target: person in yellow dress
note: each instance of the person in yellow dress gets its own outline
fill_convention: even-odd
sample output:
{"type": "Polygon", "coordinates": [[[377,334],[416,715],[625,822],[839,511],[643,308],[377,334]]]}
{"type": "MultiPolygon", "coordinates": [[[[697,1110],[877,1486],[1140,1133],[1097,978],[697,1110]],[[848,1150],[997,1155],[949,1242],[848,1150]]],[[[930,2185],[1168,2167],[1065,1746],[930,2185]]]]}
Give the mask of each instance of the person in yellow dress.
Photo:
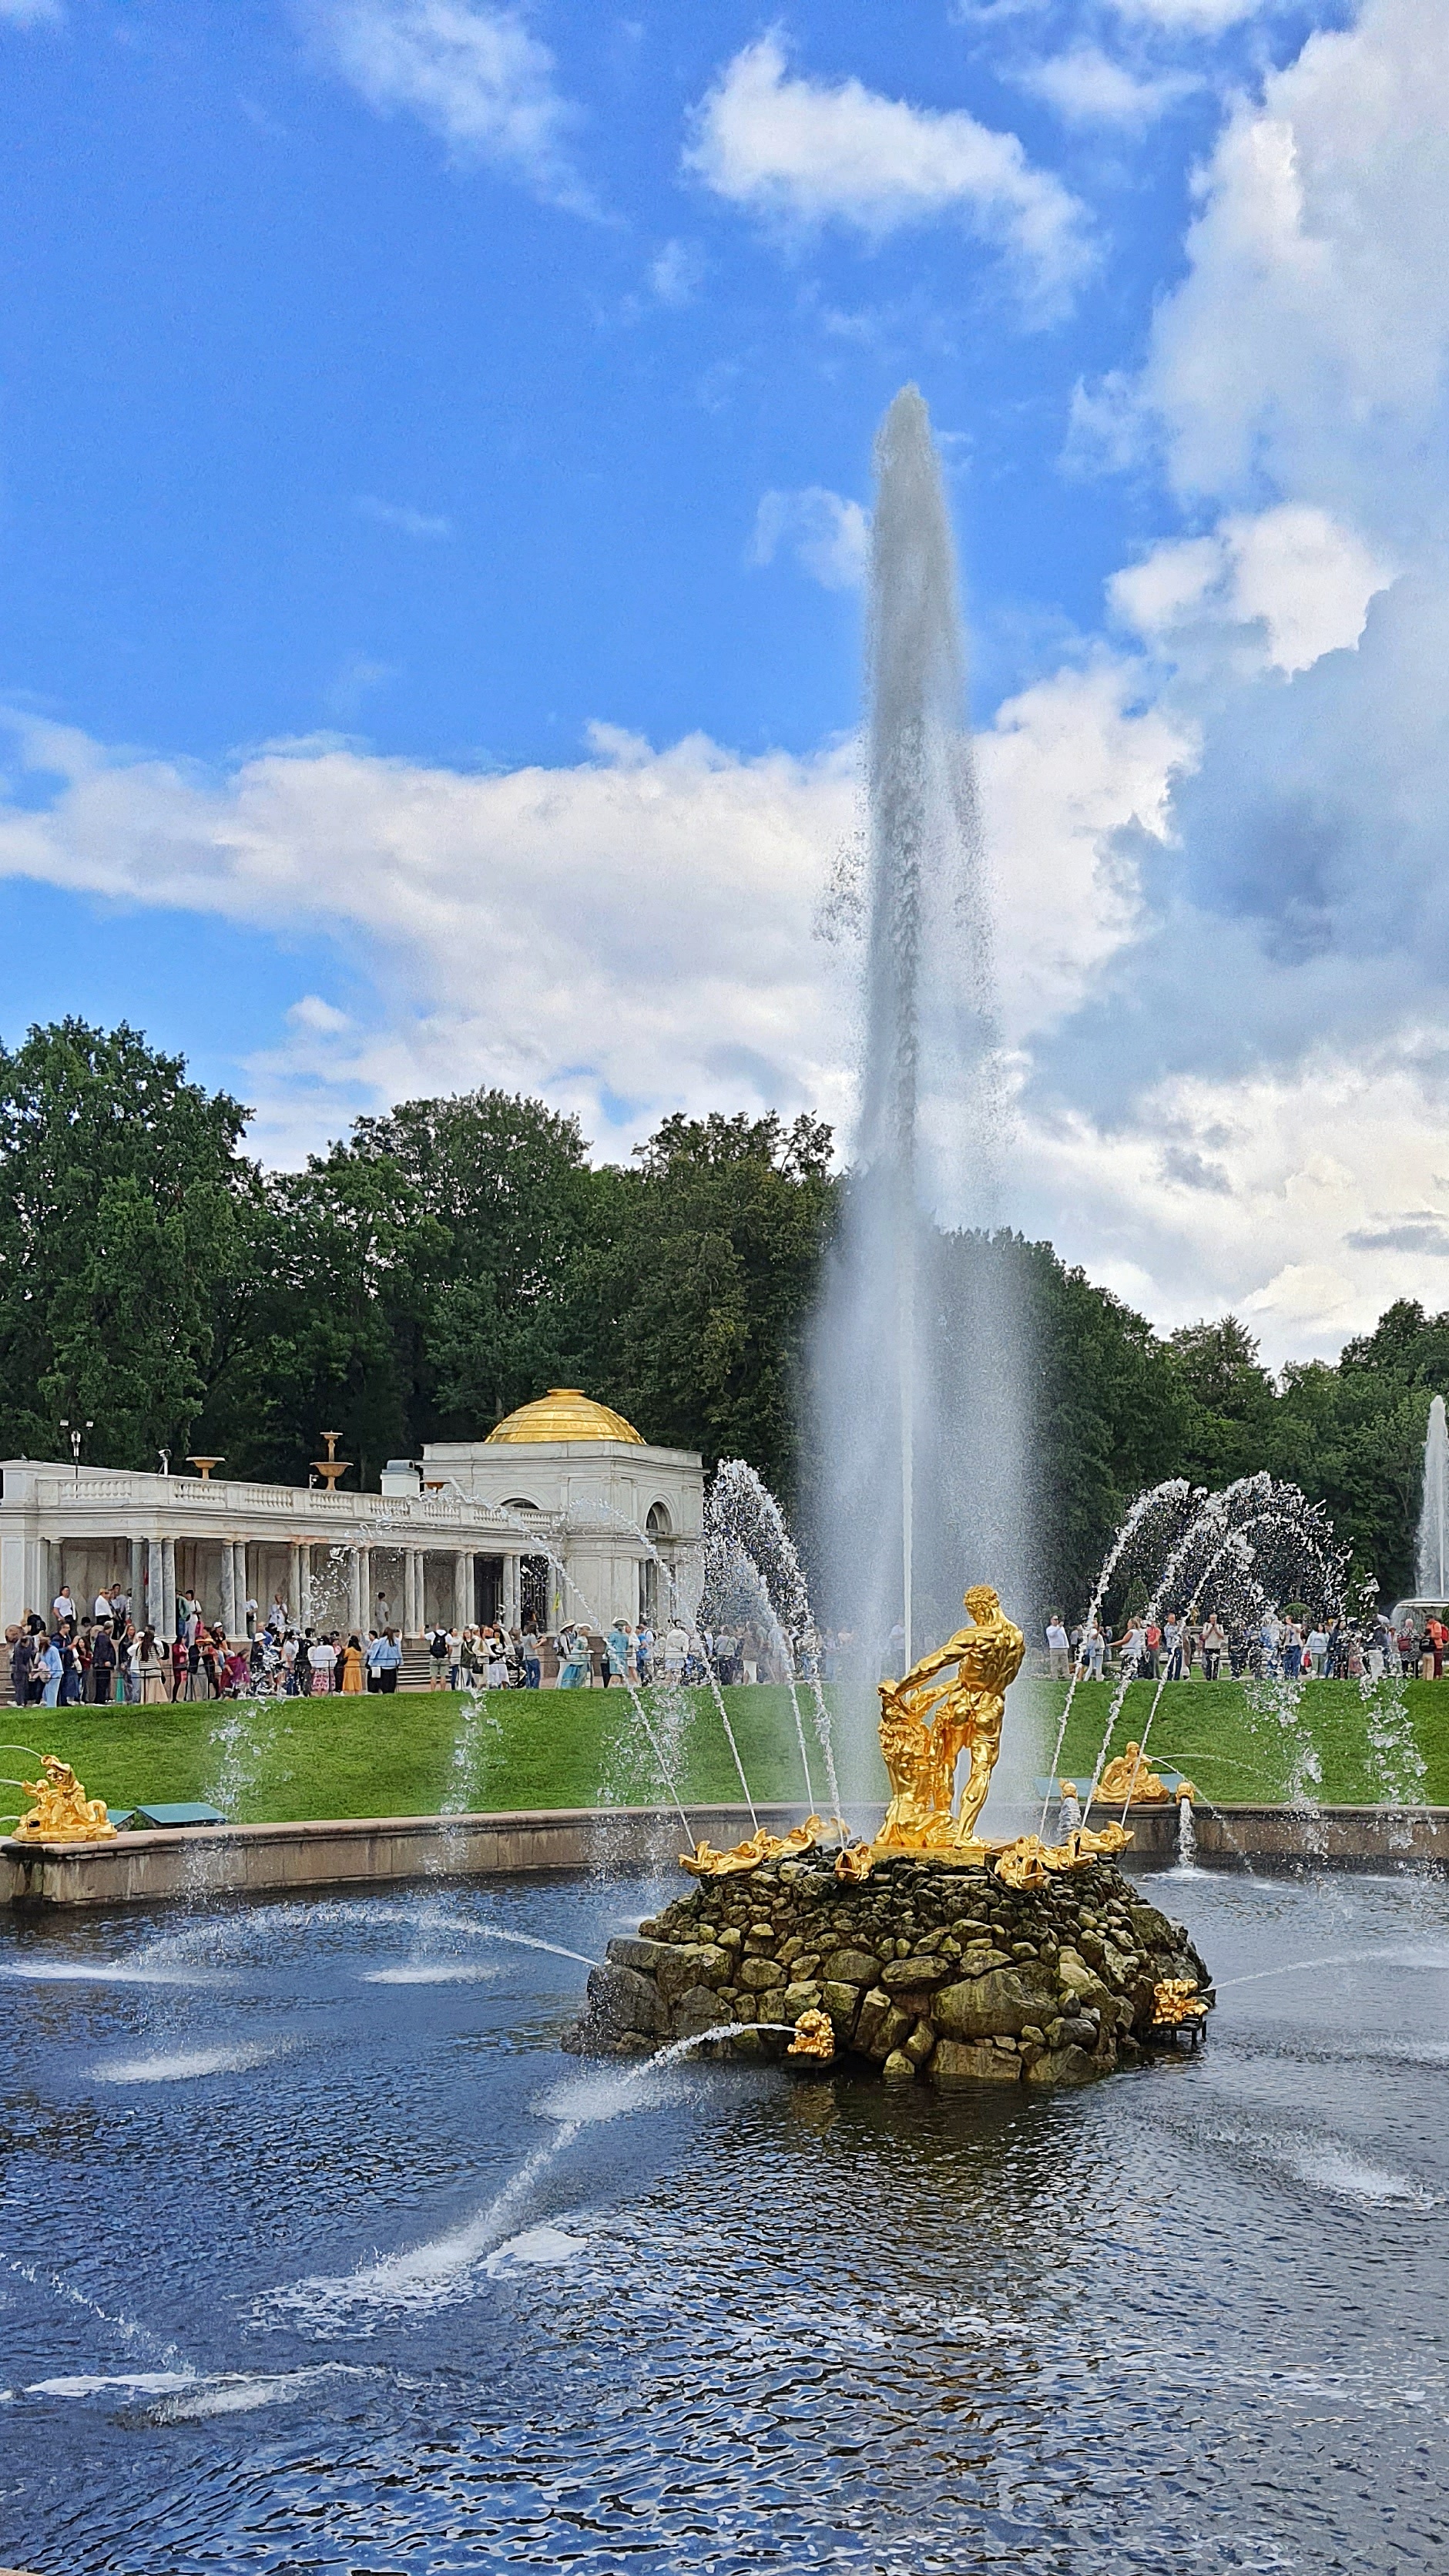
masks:
{"type": "Polygon", "coordinates": [[[341,1659],[342,1666],[340,1688],[343,1693],[360,1693],[363,1689],[363,1656],[358,1636],[354,1634],[349,1637],[341,1659]]]}

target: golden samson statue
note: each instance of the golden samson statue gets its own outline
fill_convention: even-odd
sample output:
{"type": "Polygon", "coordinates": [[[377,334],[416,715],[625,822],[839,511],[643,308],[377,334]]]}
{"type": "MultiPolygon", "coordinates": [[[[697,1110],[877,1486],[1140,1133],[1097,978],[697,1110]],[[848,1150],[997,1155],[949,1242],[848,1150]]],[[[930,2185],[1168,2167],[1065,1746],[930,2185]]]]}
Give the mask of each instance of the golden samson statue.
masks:
{"type": "Polygon", "coordinates": [[[981,1583],[968,1590],[963,1601],[972,1622],[918,1660],[901,1680],[879,1684],[881,1750],[892,1795],[874,1850],[906,1852],[965,1860],[981,1858],[985,1849],[974,1833],[1000,1749],[1006,1690],[1019,1671],[1026,1650],[1023,1632],[1003,1614],[995,1588],[981,1583]],[[953,1792],[961,1754],[969,1763],[958,1803],[953,1792]]]}
{"type": "MultiPolygon", "coordinates": [[[[1133,1837],[1117,1823],[1093,1834],[1080,1825],[1053,1847],[1031,1834],[1006,1843],[981,1842],[975,1833],[1001,1746],[1006,1692],[1021,1668],[1025,1650],[1023,1631],[1004,1615],[995,1588],[980,1583],[963,1596],[970,1623],[917,1661],[902,1679],[881,1681],[879,1737],[891,1797],[875,1840],[852,1841],[839,1818],[835,1875],[845,1883],[868,1880],[877,1862],[896,1855],[975,1866],[990,1859],[1002,1880],[1015,1887],[1041,1886],[1052,1873],[1083,1868],[1100,1856],[1115,1856],[1133,1837]],[[967,1766],[958,1800],[954,1783],[963,1753],[967,1766]]],[[[702,1840],[680,1865],[700,1879],[753,1872],[766,1862],[801,1857],[815,1846],[825,1829],[813,1815],[782,1837],[762,1828],[731,1850],[718,1851],[702,1840]]]]}

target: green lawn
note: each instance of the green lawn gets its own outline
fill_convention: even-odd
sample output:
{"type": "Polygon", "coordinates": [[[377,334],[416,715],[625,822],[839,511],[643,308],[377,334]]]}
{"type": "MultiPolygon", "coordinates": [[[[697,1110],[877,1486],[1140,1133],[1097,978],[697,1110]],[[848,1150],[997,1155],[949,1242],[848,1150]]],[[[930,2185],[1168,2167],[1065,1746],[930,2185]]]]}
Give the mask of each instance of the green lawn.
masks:
{"type": "MultiPolygon", "coordinates": [[[[135,1802],[209,1799],[238,1821],[654,1803],[663,1795],[652,1753],[640,1743],[626,1692],[486,1693],[476,1707],[455,1694],[419,1694],[127,1709],[0,1712],[0,1731],[71,1760],[88,1791],[118,1810],[135,1802]]],[[[1153,1759],[1186,1772],[1216,1802],[1280,1800],[1289,1794],[1298,1747],[1263,1694],[1257,1706],[1241,1684],[1168,1684],[1150,1740],[1153,1759]]],[[[1400,1753],[1374,1759],[1368,1714],[1354,1684],[1310,1683],[1302,1696],[1323,1764],[1321,1796],[1327,1801],[1379,1803],[1399,1798],[1449,1802],[1449,1685],[1414,1683],[1403,1694],[1409,1734],[1425,1769],[1421,1787],[1400,1753]]],[[[761,1800],[799,1797],[799,1763],[787,1693],[762,1686],[725,1693],[754,1795],[761,1800]]],[[[687,1801],[738,1799],[738,1783],[710,1695],[691,1690],[671,1760],[687,1801]]],[[[1109,1704],[1106,1685],[1082,1685],[1075,1699],[1062,1768],[1082,1780],[1090,1774],[1109,1704]]],[[[1064,1696],[1063,1686],[1031,1681],[1016,1686],[1007,1720],[1034,1715],[1045,1765],[1064,1696]]],[[[1145,1726],[1152,1686],[1133,1685],[1112,1750],[1145,1726]]],[[[645,1704],[661,1730],[668,1710],[650,1693],[645,1704]]],[[[812,1766],[822,1804],[825,1786],[812,1738],[812,1766]]],[[[28,1763],[0,1754],[6,1772],[29,1770],[28,1763]]],[[[13,1791],[0,1808],[23,1804],[13,1791]]]]}
{"type": "MultiPolygon", "coordinates": [[[[640,1746],[628,1693],[611,1691],[485,1692],[475,1704],[460,1694],[427,1692],[127,1708],[0,1709],[0,1737],[13,1737],[71,1761],[88,1793],[118,1811],[138,1801],[210,1800],[236,1821],[594,1806],[605,1803],[658,1803],[659,1772],[647,1744],[640,1746]]],[[[799,1797],[800,1771],[788,1696],[784,1690],[755,1686],[725,1692],[753,1794],[760,1799],[799,1797]]],[[[709,1693],[688,1691],[677,1770],[692,1801],[739,1799],[738,1779],[709,1693]]],[[[4,1771],[34,1776],[28,1765],[0,1753],[4,1771]]],[[[657,1729],[667,1716],[653,1694],[644,1702],[657,1729]]],[[[14,1790],[0,1794],[0,1809],[17,1809],[24,1803],[14,1790]]]]}
{"type": "MultiPolygon", "coordinates": [[[[1356,1683],[1312,1681],[1305,1685],[1298,1706],[1318,1753],[1323,1779],[1316,1795],[1325,1803],[1449,1802],[1449,1686],[1411,1681],[1402,1690],[1402,1722],[1383,1694],[1366,1706],[1356,1683]],[[1370,1731],[1389,1739],[1376,1754],[1370,1731]],[[1415,1780],[1414,1752],[1425,1767],[1422,1780],[1415,1780]]],[[[1165,1685],[1149,1742],[1149,1760],[1183,1772],[1216,1803],[1280,1801],[1290,1794],[1300,1739],[1293,1726],[1281,1724],[1270,1689],[1236,1683],[1192,1681],[1165,1685]]],[[[1073,1702],[1062,1771],[1089,1778],[1111,1697],[1106,1684],[1083,1684],[1073,1702]]],[[[1118,1752],[1129,1737],[1140,1739],[1151,1706],[1153,1684],[1132,1684],[1111,1748],[1118,1752]]],[[[1031,1684],[1055,1733],[1066,1691],[1062,1685],[1031,1684]]]]}

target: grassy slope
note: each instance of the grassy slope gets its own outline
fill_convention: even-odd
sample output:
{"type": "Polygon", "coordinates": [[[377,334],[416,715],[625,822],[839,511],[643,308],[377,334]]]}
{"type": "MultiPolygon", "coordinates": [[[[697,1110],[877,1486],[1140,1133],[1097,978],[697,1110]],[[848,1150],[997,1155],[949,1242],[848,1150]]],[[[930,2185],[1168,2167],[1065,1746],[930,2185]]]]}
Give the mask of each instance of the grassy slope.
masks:
{"type": "MultiPolygon", "coordinates": [[[[239,1821],[437,1812],[442,1807],[503,1810],[656,1801],[661,1793],[649,1748],[637,1747],[628,1695],[619,1691],[486,1695],[471,1723],[459,1697],[436,1694],[124,1710],[0,1711],[0,1730],[71,1759],[88,1790],[119,1809],[142,1798],[170,1801],[209,1797],[239,1821]]],[[[1266,1699],[1256,1711],[1240,1685],[1194,1683],[1166,1687],[1150,1742],[1155,1758],[1187,1772],[1214,1801],[1281,1799],[1288,1789],[1296,1748],[1266,1699]]],[[[1449,1803],[1449,1687],[1408,1684],[1404,1705],[1426,1778],[1419,1789],[1401,1762],[1388,1774],[1374,1761],[1359,1690],[1352,1684],[1309,1684],[1304,1700],[1321,1756],[1325,1800],[1374,1803],[1396,1795],[1449,1803]]],[[[760,1687],[725,1694],[756,1797],[798,1797],[799,1767],[787,1694],[760,1687]]],[[[686,1798],[737,1799],[739,1785],[709,1696],[690,1692],[677,1756],[686,1798]]],[[[1082,1779],[1089,1775],[1108,1709],[1106,1687],[1083,1685],[1074,1704],[1062,1768],[1082,1779]]],[[[1017,1686],[1036,1717],[1045,1763],[1064,1695],[1062,1688],[1035,1682],[1017,1686]]],[[[1152,1689],[1134,1685],[1113,1748],[1143,1731],[1152,1689]]],[[[663,1726],[666,1712],[650,1698],[654,1723],[663,1726]]],[[[0,1753],[11,1772],[30,1767],[0,1753]]]]}
{"type": "MultiPolygon", "coordinates": [[[[140,1799],[167,1802],[209,1798],[237,1821],[567,1807],[658,1801],[658,1773],[646,1744],[641,1761],[631,1742],[635,1724],[626,1691],[485,1693],[474,1711],[461,1695],[428,1692],[259,1703],[182,1703],[173,1707],[0,1711],[0,1731],[71,1760],[86,1789],[118,1811],[140,1799]],[[221,1731],[235,1728],[231,1748],[221,1731]]],[[[758,1798],[799,1796],[800,1772],[786,1692],[756,1687],[726,1693],[752,1790],[758,1798]]],[[[693,1799],[739,1799],[738,1778],[707,1692],[688,1692],[682,1769],[693,1799]]],[[[6,1809],[23,1803],[15,1791],[0,1797],[6,1809]]],[[[30,1767],[0,1754],[10,1773],[30,1767]]],[[[652,1723],[662,1725],[663,1713],[650,1701],[652,1723]]]]}
{"type": "MultiPolygon", "coordinates": [[[[1446,1683],[1408,1683],[1403,1691],[1404,1726],[1383,1698],[1367,1711],[1356,1683],[1309,1682],[1299,1703],[1323,1767],[1319,1798],[1334,1803],[1449,1802],[1449,1687],[1446,1683]],[[1392,1740],[1378,1755],[1370,1741],[1370,1724],[1392,1740]],[[1425,1767],[1422,1781],[1415,1781],[1414,1750],[1425,1767]]],[[[1215,1802],[1279,1801],[1287,1795],[1298,1750],[1298,1733],[1280,1723],[1271,1689],[1193,1682],[1165,1686],[1149,1743],[1149,1755],[1162,1765],[1183,1771],[1215,1802]]],[[[1106,1718],[1109,1694],[1105,1684],[1079,1687],[1069,1723],[1063,1771],[1089,1777],[1106,1718]]],[[[1153,1685],[1133,1684],[1112,1743],[1117,1751],[1129,1737],[1140,1738],[1152,1703],[1153,1685]]],[[[1055,1733],[1065,1690],[1034,1683],[1055,1733]]]]}

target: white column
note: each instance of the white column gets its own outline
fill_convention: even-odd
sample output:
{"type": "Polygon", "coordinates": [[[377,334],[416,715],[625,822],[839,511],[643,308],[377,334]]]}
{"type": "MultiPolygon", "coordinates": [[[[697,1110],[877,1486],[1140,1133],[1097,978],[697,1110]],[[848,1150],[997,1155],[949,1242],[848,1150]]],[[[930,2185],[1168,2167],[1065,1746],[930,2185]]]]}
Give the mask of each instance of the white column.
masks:
{"type": "Polygon", "coordinates": [[[425,1597],[423,1551],[408,1547],[404,1552],[404,1600],[403,1629],[406,1636],[417,1636],[422,1634],[425,1597]]]}
{"type": "Polygon", "coordinates": [[[220,1548],[220,1618],[224,1632],[229,1641],[237,1633],[237,1609],[235,1593],[235,1561],[230,1541],[223,1541],[220,1548]]]}
{"type": "Polygon", "coordinates": [[[147,1539],[144,1599],[144,1622],[156,1632],[158,1639],[162,1636],[164,1621],[164,1602],[163,1543],[160,1538],[147,1539]]]}
{"type": "Polygon", "coordinates": [[[310,1545],[303,1543],[295,1551],[298,1567],[298,1588],[299,1598],[297,1612],[298,1624],[305,1629],[311,1625],[313,1616],[312,1597],[312,1550],[310,1545]]]}
{"type": "Polygon", "coordinates": [[[348,1618],[350,1631],[361,1635],[364,1623],[364,1598],[362,1572],[364,1551],[355,1546],[349,1552],[348,1575],[348,1618]]]}
{"type": "Polygon", "coordinates": [[[300,1614],[302,1579],[301,1574],[301,1550],[299,1544],[293,1543],[289,1546],[289,1557],[287,1583],[287,1600],[288,1624],[294,1627],[300,1624],[300,1614]]]}
{"type": "Polygon", "coordinates": [[[458,1551],[454,1559],[454,1624],[460,1628],[470,1624],[472,1614],[471,1585],[472,1557],[470,1552],[458,1551]]]}
{"type": "Polygon", "coordinates": [[[365,1645],[367,1632],[373,1622],[371,1547],[365,1543],[357,1549],[357,1588],[359,1604],[358,1624],[360,1640],[365,1645]]]}
{"type": "Polygon", "coordinates": [[[504,1553],[502,1561],[500,1593],[500,1612],[502,1624],[507,1631],[520,1625],[520,1558],[517,1551],[504,1553]]]}
{"type": "Polygon", "coordinates": [[[176,1629],[176,1584],[175,1541],[173,1537],[164,1537],[162,1541],[162,1633],[168,1645],[174,1640],[176,1629]]]}
{"type": "Polygon", "coordinates": [[[144,1541],[134,1536],[129,1542],[129,1575],[128,1584],[133,1616],[138,1628],[144,1624],[143,1584],[144,1580],[144,1541]]]}
{"type": "Polygon", "coordinates": [[[246,1542],[232,1540],[229,1544],[233,1565],[233,1585],[237,1630],[239,1634],[245,1634],[246,1612],[245,1607],[248,1589],[246,1542]]]}

